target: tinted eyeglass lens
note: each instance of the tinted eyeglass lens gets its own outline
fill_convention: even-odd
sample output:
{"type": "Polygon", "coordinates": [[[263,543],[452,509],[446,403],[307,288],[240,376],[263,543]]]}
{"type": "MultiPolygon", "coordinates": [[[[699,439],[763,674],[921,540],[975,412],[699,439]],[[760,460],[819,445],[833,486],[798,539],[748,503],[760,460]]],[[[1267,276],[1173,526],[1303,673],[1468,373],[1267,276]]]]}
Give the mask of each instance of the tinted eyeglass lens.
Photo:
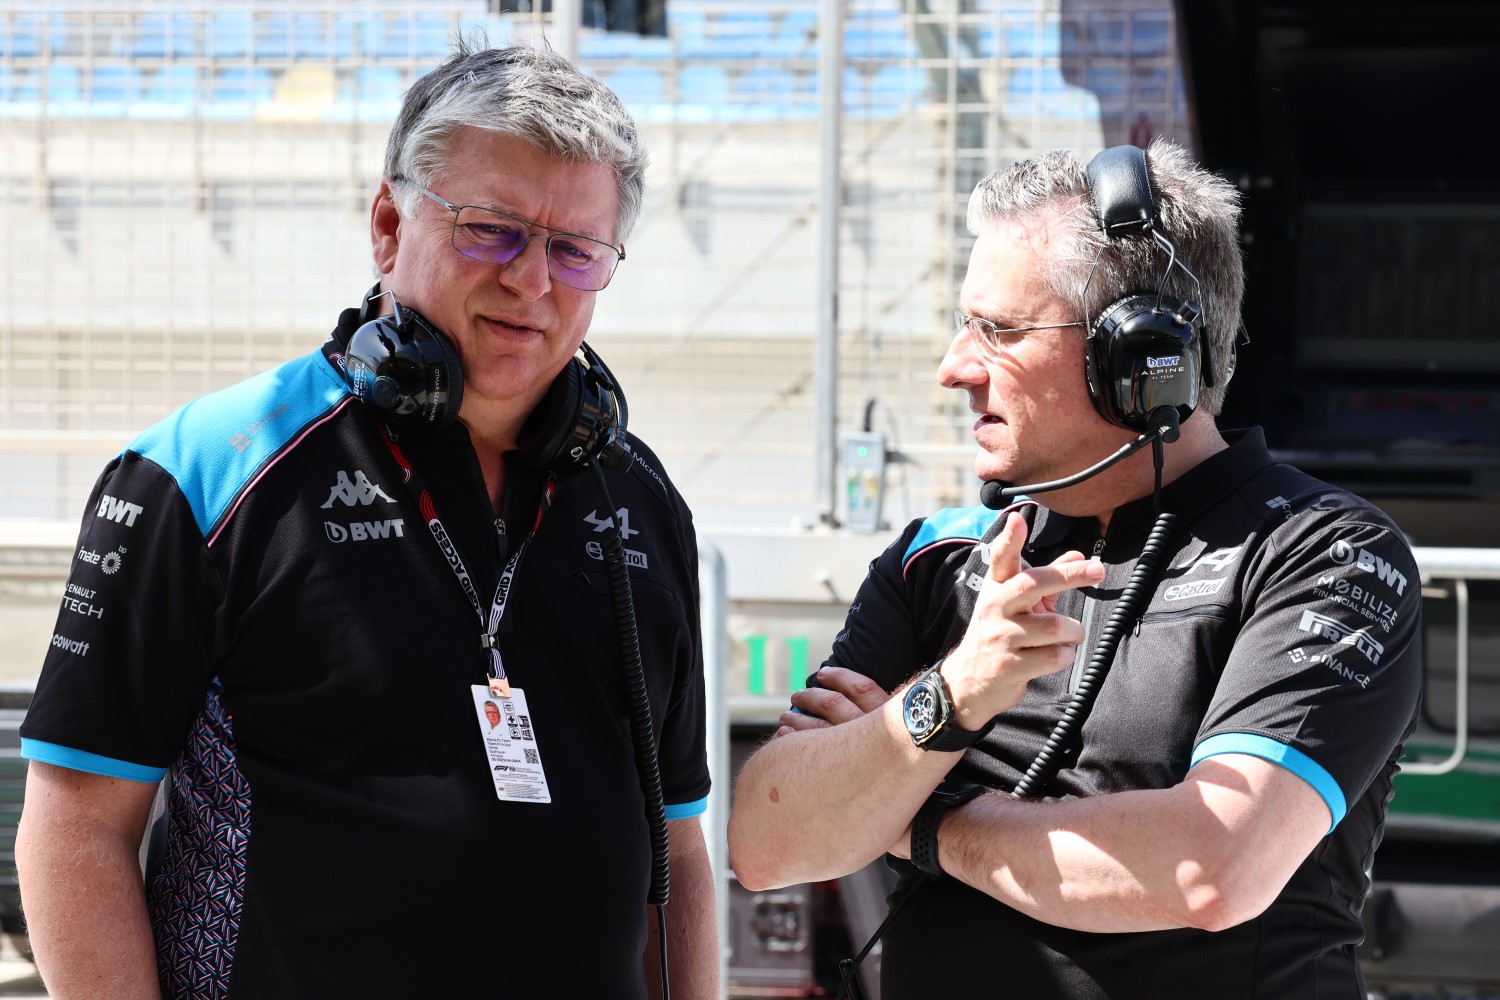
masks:
{"type": "MultiPolygon", "coordinates": [[[[528,225],[517,219],[485,210],[465,207],[456,220],[453,235],[454,246],[462,254],[473,259],[496,264],[506,264],[518,255],[533,235],[528,225]]],[[[610,245],[583,237],[565,234],[556,234],[547,239],[547,250],[550,276],[560,283],[582,290],[599,290],[606,286],[619,259],[618,252],[610,245]]]]}

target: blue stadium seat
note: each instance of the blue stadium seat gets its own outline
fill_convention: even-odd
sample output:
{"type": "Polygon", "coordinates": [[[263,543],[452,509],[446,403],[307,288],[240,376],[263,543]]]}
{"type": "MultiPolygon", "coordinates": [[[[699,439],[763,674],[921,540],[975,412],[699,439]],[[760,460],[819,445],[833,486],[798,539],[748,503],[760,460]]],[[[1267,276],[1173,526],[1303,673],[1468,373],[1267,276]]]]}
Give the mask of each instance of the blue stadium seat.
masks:
{"type": "Polygon", "coordinates": [[[168,14],[156,11],[145,13],[137,23],[130,53],[137,58],[180,58],[193,56],[195,49],[195,23],[191,15],[183,13],[168,14]]]}
{"type": "Polygon", "coordinates": [[[85,115],[88,110],[80,89],[80,71],[76,65],[54,62],[46,68],[46,84],[44,93],[47,115],[54,117],[79,117],[85,115]]]}
{"type": "Polygon", "coordinates": [[[0,65],[0,118],[35,118],[40,112],[40,90],[38,73],[31,70],[20,70],[0,65]]]}
{"type": "Polygon", "coordinates": [[[93,67],[90,76],[89,97],[92,115],[96,117],[123,117],[126,104],[139,100],[142,89],[141,73],[138,67],[130,64],[105,64],[93,67]]]}
{"type": "Polygon", "coordinates": [[[1057,22],[1053,22],[1040,26],[1033,22],[1029,21],[1025,23],[1011,25],[1006,32],[1007,51],[1001,54],[1016,58],[1058,58],[1061,53],[1060,33],[1057,22]]]}
{"type": "Polygon", "coordinates": [[[679,41],[681,53],[685,58],[709,60],[730,60],[765,57],[771,48],[774,36],[770,16],[757,10],[747,10],[737,7],[727,7],[704,19],[701,32],[684,32],[679,41]]]}
{"type": "Polygon", "coordinates": [[[254,22],[255,56],[257,60],[283,61],[293,57],[293,19],[288,12],[273,12],[268,14],[264,14],[254,22]]]}
{"type": "Polygon", "coordinates": [[[777,120],[795,116],[797,81],[792,73],[776,67],[761,66],[747,70],[739,76],[734,88],[734,98],[737,117],[745,118],[777,120]]]}
{"type": "Polygon", "coordinates": [[[133,117],[152,119],[176,120],[191,117],[194,113],[198,90],[198,67],[192,64],[178,63],[165,66],[150,78],[145,88],[144,99],[130,107],[129,114],[133,117]]]}
{"type": "Polygon", "coordinates": [[[628,67],[612,71],[604,81],[626,105],[634,109],[661,103],[664,98],[664,87],[662,75],[656,70],[643,67],[628,67]]]}
{"type": "Polygon", "coordinates": [[[817,50],[818,34],[818,13],[809,9],[787,12],[782,18],[777,30],[773,46],[775,54],[782,57],[815,56],[817,50]]]}
{"type": "Polygon", "coordinates": [[[0,12],[0,55],[8,55],[19,58],[31,58],[41,54],[41,41],[40,16],[34,13],[15,13],[8,27],[4,15],[0,12]]]}
{"type": "Polygon", "coordinates": [[[905,58],[916,54],[914,45],[905,25],[894,11],[889,14],[870,12],[865,16],[851,16],[845,27],[844,49],[846,58],[866,60],[885,60],[905,58]]]}
{"type": "Polygon", "coordinates": [[[393,59],[414,59],[420,61],[439,61],[450,52],[449,24],[443,10],[430,11],[419,9],[415,11],[392,12],[384,16],[374,15],[366,22],[375,38],[373,51],[367,43],[366,50],[380,58],[393,59]]]}
{"type": "Polygon", "coordinates": [[[678,89],[680,102],[691,102],[718,106],[728,102],[730,91],[728,76],[722,67],[709,65],[690,65],[682,68],[678,76],[678,89]]]}
{"type": "Polygon", "coordinates": [[[1130,40],[1129,47],[1130,55],[1135,58],[1157,58],[1166,56],[1169,48],[1169,29],[1166,11],[1149,11],[1141,10],[1133,12],[1130,25],[1130,40]]]}
{"type": "Polygon", "coordinates": [[[356,74],[356,100],[353,113],[358,120],[375,121],[393,120],[398,113],[405,87],[402,73],[393,67],[385,66],[362,66],[356,74]]]}
{"type": "Polygon", "coordinates": [[[204,107],[204,117],[228,120],[244,119],[253,116],[255,105],[270,101],[274,94],[274,83],[270,71],[266,68],[242,66],[228,66],[215,73],[210,101],[204,107]]]}
{"type": "Polygon", "coordinates": [[[920,101],[923,95],[925,83],[925,73],[918,67],[898,64],[881,67],[866,84],[866,99],[862,104],[873,113],[895,113],[920,101]]]}
{"type": "Polygon", "coordinates": [[[87,13],[81,10],[72,12],[60,10],[50,13],[47,32],[51,55],[55,58],[62,56],[83,56],[85,51],[91,33],[86,29],[87,21],[87,13]]]}
{"type": "Polygon", "coordinates": [[[247,56],[249,53],[253,27],[250,11],[239,9],[216,11],[207,26],[206,51],[210,57],[220,59],[247,56]]]}

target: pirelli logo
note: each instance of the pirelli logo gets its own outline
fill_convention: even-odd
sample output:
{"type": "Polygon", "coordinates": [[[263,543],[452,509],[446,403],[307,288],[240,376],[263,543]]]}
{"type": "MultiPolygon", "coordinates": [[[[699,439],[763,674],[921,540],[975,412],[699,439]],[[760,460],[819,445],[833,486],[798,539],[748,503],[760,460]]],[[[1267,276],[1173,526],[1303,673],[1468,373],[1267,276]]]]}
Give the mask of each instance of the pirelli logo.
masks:
{"type": "Polygon", "coordinates": [[[1307,609],[1303,614],[1299,626],[1302,630],[1322,637],[1332,642],[1353,647],[1362,653],[1372,665],[1378,665],[1383,652],[1383,646],[1363,629],[1352,629],[1340,621],[1307,609]]]}

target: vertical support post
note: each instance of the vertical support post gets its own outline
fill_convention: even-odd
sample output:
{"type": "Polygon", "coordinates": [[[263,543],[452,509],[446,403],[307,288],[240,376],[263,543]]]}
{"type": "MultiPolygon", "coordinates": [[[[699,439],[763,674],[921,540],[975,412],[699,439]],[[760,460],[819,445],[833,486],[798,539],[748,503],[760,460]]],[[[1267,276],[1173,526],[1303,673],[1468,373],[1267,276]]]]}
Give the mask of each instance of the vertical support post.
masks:
{"type": "Polygon", "coordinates": [[[836,521],[837,488],[836,437],[838,382],[838,324],[839,242],[842,189],[840,172],[843,77],[843,30],[844,0],[820,0],[819,43],[820,122],[818,320],[815,346],[814,369],[816,388],[814,470],[818,523],[831,527],[836,521]]]}
{"type": "Polygon", "coordinates": [[[729,727],[726,686],[729,659],[727,613],[727,569],[722,554],[711,542],[700,535],[698,539],[700,607],[700,626],[704,663],[706,720],[706,754],[712,783],[708,803],[702,822],[714,879],[719,949],[718,997],[726,997],[729,947],[729,870],[727,850],[727,826],[733,777],[729,754],[729,727]]]}
{"type": "Polygon", "coordinates": [[[553,18],[551,43],[554,50],[572,62],[577,64],[579,48],[579,35],[581,23],[581,0],[553,0],[553,18]]]}

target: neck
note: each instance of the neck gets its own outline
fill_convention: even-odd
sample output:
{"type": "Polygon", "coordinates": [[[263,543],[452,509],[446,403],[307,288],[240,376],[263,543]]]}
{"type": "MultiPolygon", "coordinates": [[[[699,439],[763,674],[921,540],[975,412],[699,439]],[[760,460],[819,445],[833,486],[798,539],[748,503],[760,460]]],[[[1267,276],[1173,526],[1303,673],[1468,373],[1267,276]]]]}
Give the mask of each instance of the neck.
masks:
{"type": "Polygon", "coordinates": [[[524,418],[490,412],[482,404],[471,408],[466,399],[459,419],[466,427],[479,464],[493,509],[498,513],[501,509],[505,483],[505,465],[502,457],[505,452],[515,449],[524,418]]]}

